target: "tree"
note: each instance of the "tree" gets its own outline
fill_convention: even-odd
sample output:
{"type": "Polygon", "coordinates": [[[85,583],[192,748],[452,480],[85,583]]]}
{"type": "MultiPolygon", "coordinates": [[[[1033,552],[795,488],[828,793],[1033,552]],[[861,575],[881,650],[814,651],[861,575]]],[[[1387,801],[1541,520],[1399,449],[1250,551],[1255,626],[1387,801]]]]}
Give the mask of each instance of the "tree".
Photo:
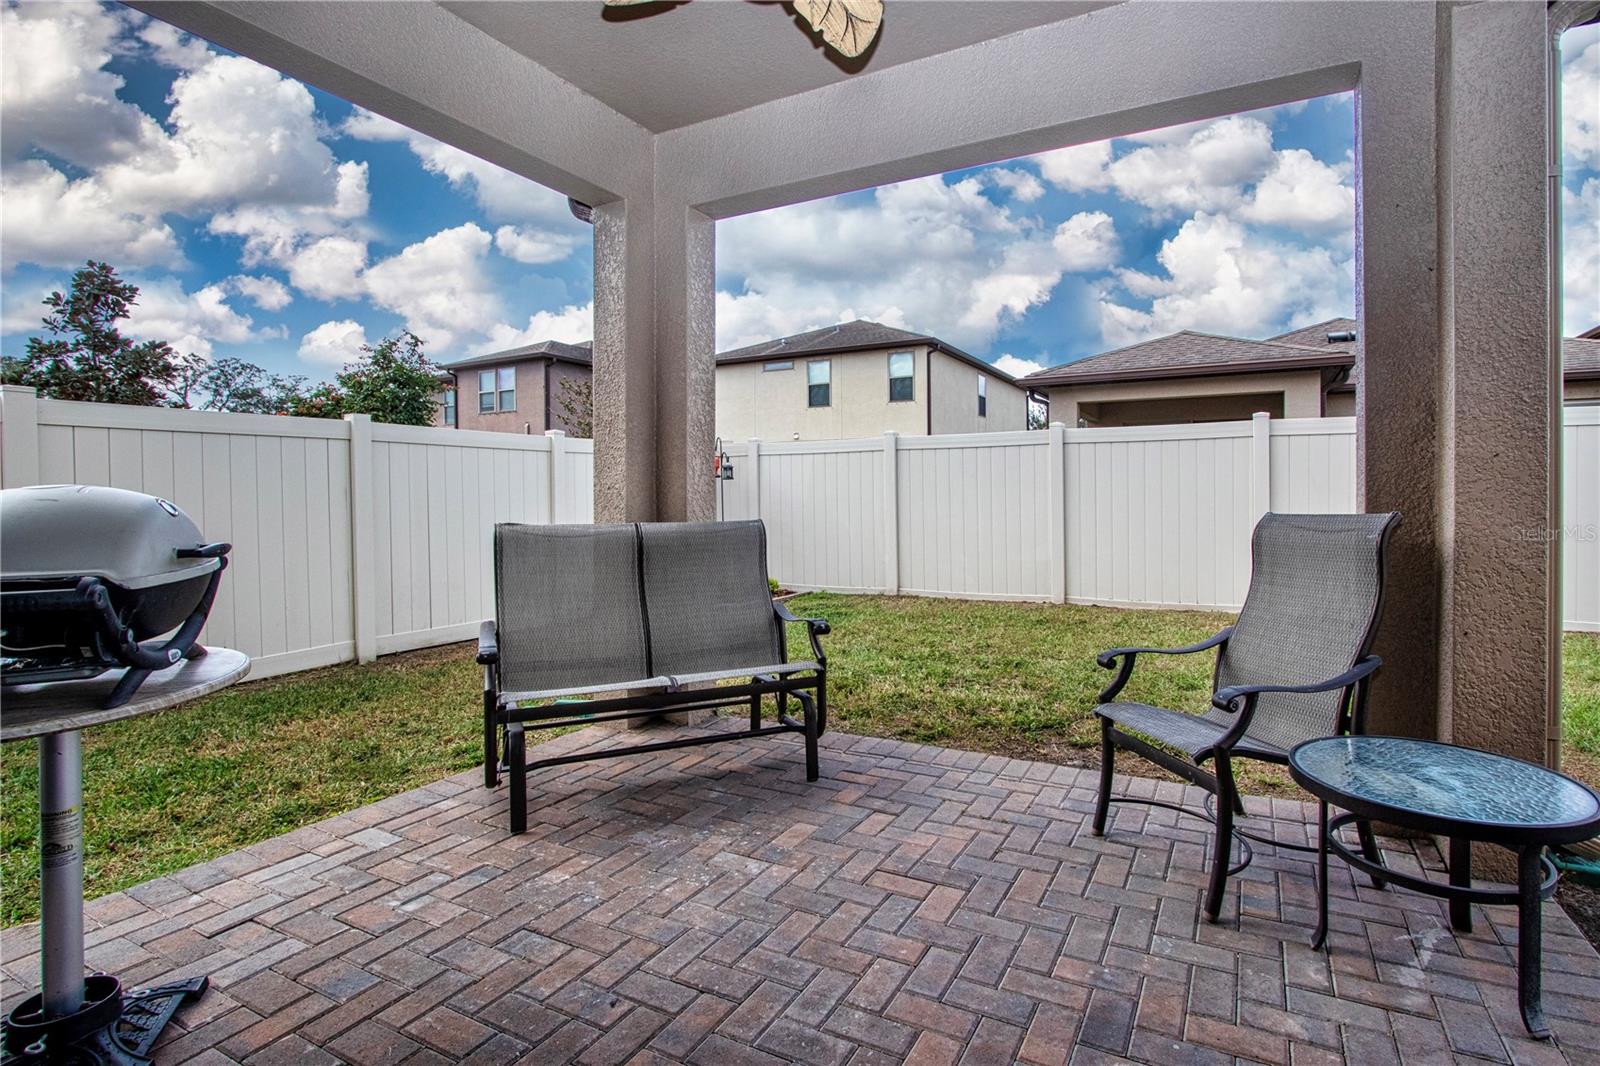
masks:
{"type": "Polygon", "coordinates": [[[30,386],[48,398],[163,407],[172,403],[169,390],[180,382],[180,358],[166,342],[148,341],[137,345],[121,335],[116,323],[128,317],[139,291],[134,285],[121,281],[110,264],[89,260],[86,267],[74,273],[68,294],[53,292],[43,301],[50,310],[42,322],[54,339],[28,338],[25,357],[4,359],[0,377],[7,383],[30,386]]]}
{"type": "Polygon", "coordinates": [[[556,400],[563,420],[573,437],[591,438],[593,434],[593,412],[592,379],[561,377],[559,383],[556,400]]]}
{"type": "MultiPolygon", "coordinates": [[[[442,385],[436,371],[424,355],[420,338],[408,331],[401,331],[398,335],[387,338],[375,346],[363,345],[363,358],[346,366],[337,376],[337,393],[342,395],[342,413],[368,413],[375,421],[396,424],[423,426],[433,425],[442,385]]],[[[323,398],[331,402],[332,395],[323,398]]]]}

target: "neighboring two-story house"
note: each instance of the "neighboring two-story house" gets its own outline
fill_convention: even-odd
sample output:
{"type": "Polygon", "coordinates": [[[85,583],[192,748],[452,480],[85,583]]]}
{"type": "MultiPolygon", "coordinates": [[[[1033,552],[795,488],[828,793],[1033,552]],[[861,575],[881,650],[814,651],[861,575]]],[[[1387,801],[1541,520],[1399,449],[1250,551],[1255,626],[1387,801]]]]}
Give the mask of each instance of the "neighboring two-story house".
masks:
{"type": "Polygon", "coordinates": [[[859,320],[717,354],[716,359],[716,433],[725,440],[822,440],[872,437],[891,430],[907,435],[1016,431],[1027,429],[1027,393],[1013,377],[935,337],[859,320]]]}
{"type": "Polygon", "coordinates": [[[580,412],[588,403],[592,370],[592,342],[570,344],[549,341],[446,363],[441,366],[444,384],[437,425],[456,428],[538,434],[557,428],[571,435],[588,436],[587,428],[567,416],[568,407],[580,412]]]}
{"type": "MultiPolygon", "coordinates": [[[[1051,420],[1084,428],[1246,420],[1259,410],[1280,418],[1354,416],[1360,379],[1355,320],[1337,318],[1261,340],[1182,331],[1031,374],[1021,380],[1023,386],[1048,395],[1051,420]]],[[[1566,338],[1564,384],[1567,403],[1593,403],[1600,399],[1600,339],[1566,338]]]]}

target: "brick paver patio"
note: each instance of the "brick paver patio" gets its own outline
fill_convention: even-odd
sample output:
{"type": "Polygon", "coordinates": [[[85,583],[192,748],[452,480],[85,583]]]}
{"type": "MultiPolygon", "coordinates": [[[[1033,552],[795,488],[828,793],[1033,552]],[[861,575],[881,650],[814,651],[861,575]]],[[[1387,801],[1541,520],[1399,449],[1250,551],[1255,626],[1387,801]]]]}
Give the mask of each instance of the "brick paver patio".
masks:
{"type": "MultiPolygon", "coordinates": [[[[1231,891],[1221,926],[1199,920],[1205,827],[1160,809],[1124,805],[1106,841],[1089,832],[1094,771],[838,734],[824,739],[823,781],[805,784],[800,746],[787,738],[580,764],[534,775],[529,834],[507,836],[505,789],[485,791],[475,770],[91,903],[90,963],[138,983],[209,973],[214,988],[169,1030],[158,1061],[213,1064],[648,1063],[1179,1063],[1600,1063],[1600,958],[1553,902],[1545,911],[1545,1000],[1557,1040],[1541,1045],[1524,1036],[1514,996],[1515,909],[1480,909],[1474,935],[1452,934],[1440,903],[1410,893],[1374,891],[1334,864],[1337,896],[1331,955],[1308,949],[1314,893],[1308,862],[1264,849],[1231,891]]],[[[3,940],[7,1008],[36,979],[35,929],[8,929],[3,940]]],[[[1255,801],[1254,813],[1284,818],[1279,830],[1304,832],[1301,804],[1255,801]]],[[[1438,867],[1434,851],[1385,841],[1391,863],[1438,867]]],[[[593,728],[549,742],[561,750],[611,741],[613,735],[593,728]]],[[[1180,786],[1125,778],[1118,787],[1181,796],[1180,786]]]]}

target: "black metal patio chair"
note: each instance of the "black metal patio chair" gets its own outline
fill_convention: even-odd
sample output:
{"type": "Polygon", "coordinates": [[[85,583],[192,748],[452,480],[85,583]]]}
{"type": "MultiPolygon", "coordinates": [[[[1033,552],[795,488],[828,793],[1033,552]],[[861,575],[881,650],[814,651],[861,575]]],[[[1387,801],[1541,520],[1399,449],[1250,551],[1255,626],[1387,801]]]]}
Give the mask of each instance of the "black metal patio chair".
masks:
{"type": "MultiPolygon", "coordinates": [[[[1369,654],[1382,611],[1386,545],[1401,516],[1387,514],[1265,514],[1252,537],[1253,570],[1247,596],[1236,623],[1202,642],[1178,649],[1120,648],[1101,653],[1096,662],[1118,674],[1096,700],[1101,726],[1101,777],[1093,826],[1096,836],[1104,836],[1109,804],[1115,801],[1167,807],[1214,822],[1215,829],[1205,906],[1209,921],[1218,918],[1228,877],[1245,868],[1252,858],[1249,840],[1304,852],[1313,847],[1258,836],[1235,827],[1235,816],[1244,813],[1233,778],[1234,757],[1284,764],[1290,749],[1305,739],[1364,730],[1368,686],[1382,660],[1369,654]],[[1217,648],[1211,705],[1202,715],[1117,700],[1141,654],[1189,654],[1217,648]],[[1155,800],[1111,796],[1115,749],[1129,750],[1208,790],[1215,802],[1206,812],[1155,800]],[[1234,839],[1241,844],[1241,862],[1230,866],[1234,839]]],[[[1364,853],[1374,861],[1381,861],[1370,825],[1361,821],[1357,828],[1364,853]]]]}

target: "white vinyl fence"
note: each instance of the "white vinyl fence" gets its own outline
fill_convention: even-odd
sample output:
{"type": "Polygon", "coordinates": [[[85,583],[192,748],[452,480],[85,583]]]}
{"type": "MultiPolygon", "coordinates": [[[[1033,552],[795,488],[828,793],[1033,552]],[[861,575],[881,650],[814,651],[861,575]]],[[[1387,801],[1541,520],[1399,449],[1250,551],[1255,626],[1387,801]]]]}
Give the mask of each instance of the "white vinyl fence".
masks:
{"type": "MultiPolygon", "coordinates": [[[[1259,417],[1249,422],[1005,433],[816,442],[727,445],[735,477],[718,485],[718,513],[729,520],[759,516],[767,523],[770,573],[789,588],[1172,608],[1236,610],[1249,584],[1249,532],[1264,512],[1350,512],[1356,508],[1355,424],[1352,418],[1277,420],[1259,417]]],[[[1600,408],[1568,408],[1565,435],[1564,602],[1568,629],[1600,630],[1600,408]]]]}
{"type": "Polygon", "coordinates": [[[170,498],[192,516],[207,539],[232,542],[231,560],[202,640],[247,651],[256,677],[474,637],[480,620],[493,615],[492,531],[495,521],[592,522],[593,443],[587,440],[375,424],[365,415],[333,420],[213,413],[35,399],[33,390],[7,386],[0,395],[0,487],[61,483],[107,485],[170,498]]]}

